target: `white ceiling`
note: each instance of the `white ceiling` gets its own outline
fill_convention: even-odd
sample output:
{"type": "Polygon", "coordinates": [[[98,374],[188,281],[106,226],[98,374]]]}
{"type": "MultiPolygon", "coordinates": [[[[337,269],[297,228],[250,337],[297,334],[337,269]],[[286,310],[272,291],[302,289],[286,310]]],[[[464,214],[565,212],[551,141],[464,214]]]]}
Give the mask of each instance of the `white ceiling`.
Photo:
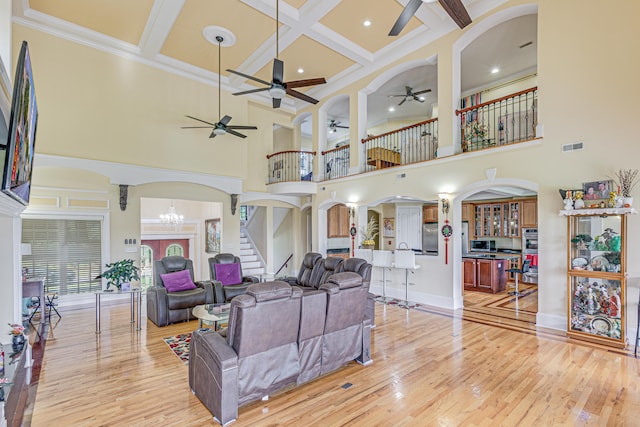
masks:
{"type": "MultiPolygon", "coordinates": [[[[279,0],[179,0],[12,0],[14,23],[28,26],[70,40],[215,85],[218,80],[217,47],[206,40],[205,29],[213,27],[211,34],[223,34],[230,43],[224,42],[221,83],[224,89],[234,92],[261,87],[250,80],[225,72],[228,67],[269,81],[276,45],[276,3],[279,7],[278,57],[285,62],[285,81],[326,76],[327,84],[299,90],[320,100],[360,79],[374,73],[448,33],[460,30],[438,3],[424,3],[398,37],[388,37],[388,32],[408,0],[279,0]],[[369,28],[361,24],[366,18],[373,22],[369,28]],[[296,72],[299,67],[306,71],[302,74],[296,72]]],[[[462,57],[462,92],[484,87],[535,69],[537,44],[535,14],[499,25],[482,35],[465,50],[462,57]],[[497,64],[503,71],[493,76],[487,71],[497,64]],[[528,41],[534,41],[528,48],[518,48],[528,41]]],[[[387,95],[405,93],[405,85],[417,90],[432,88],[423,104],[410,100],[394,111],[394,119],[406,117],[428,119],[437,98],[437,63],[405,71],[382,85],[368,100],[368,123],[381,123],[389,116],[388,107],[401,100],[387,95]]],[[[494,10],[507,0],[462,0],[472,19],[494,10]]],[[[347,98],[335,103],[329,112],[329,119],[336,119],[345,125],[349,125],[348,102],[347,98]]],[[[293,113],[309,104],[286,96],[281,107],[293,113]]],[[[259,102],[271,103],[266,91],[248,96],[259,102]]]]}

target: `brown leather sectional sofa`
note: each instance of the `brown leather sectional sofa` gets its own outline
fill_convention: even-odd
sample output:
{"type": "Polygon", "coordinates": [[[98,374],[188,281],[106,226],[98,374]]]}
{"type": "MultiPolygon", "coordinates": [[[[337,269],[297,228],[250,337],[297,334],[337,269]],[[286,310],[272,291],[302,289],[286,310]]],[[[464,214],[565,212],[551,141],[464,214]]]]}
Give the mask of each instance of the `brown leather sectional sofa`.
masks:
{"type": "Polygon", "coordinates": [[[365,365],[370,364],[371,322],[365,315],[369,283],[358,273],[349,271],[334,274],[316,289],[303,290],[297,286],[291,286],[282,280],[249,285],[246,294],[233,298],[226,336],[212,330],[202,329],[195,331],[192,336],[189,365],[189,383],[193,392],[213,414],[215,420],[224,425],[237,419],[239,406],[262,398],[287,386],[302,384],[341,367],[353,360],[365,365]]]}

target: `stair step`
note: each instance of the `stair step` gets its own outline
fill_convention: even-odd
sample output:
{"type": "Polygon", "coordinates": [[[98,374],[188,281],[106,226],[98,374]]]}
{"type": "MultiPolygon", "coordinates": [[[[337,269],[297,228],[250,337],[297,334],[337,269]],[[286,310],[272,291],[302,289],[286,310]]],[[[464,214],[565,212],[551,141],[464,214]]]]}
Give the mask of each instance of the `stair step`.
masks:
{"type": "Polygon", "coordinates": [[[243,271],[246,269],[250,269],[259,268],[261,267],[261,265],[259,261],[254,261],[252,262],[242,263],[243,271]]]}
{"type": "Polygon", "coordinates": [[[249,243],[240,243],[240,247],[241,251],[243,249],[253,249],[252,245],[249,243]]]}
{"type": "Polygon", "coordinates": [[[241,257],[247,255],[254,255],[254,253],[255,253],[253,249],[240,249],[240,255],[241,257]]]}
{"type": "Polygon", "coordinates": [[[241,263],[243,264],[247,262],[258,261],[258,256],[254,254],[250,255],[244,255],[240,257],[241,259],[241,263]]]}
{"type": "Polygon", "coordinates": [[[243,268],[243,274],[246,276],[254,276],[259,277],[260,275],[265,273],[265,269],[262,267],[258,268],[253,268],[247,269],[243,268]]]}

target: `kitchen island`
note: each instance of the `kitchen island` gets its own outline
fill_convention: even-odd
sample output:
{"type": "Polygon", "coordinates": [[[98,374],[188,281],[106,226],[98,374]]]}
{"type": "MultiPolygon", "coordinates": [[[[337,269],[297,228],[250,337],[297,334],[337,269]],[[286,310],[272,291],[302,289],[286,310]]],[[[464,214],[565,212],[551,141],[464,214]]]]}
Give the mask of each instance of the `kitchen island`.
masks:
{"type": "Polygon", "coordinates": [[[507,278],[506,270],[510,261],[514,257],[507,254],[502,254],[470,253],[463,255],[462,259],[463,263],[463,282],[465,291],[476,291],[492,293],[496,293],[505,290],[507,278]]]}

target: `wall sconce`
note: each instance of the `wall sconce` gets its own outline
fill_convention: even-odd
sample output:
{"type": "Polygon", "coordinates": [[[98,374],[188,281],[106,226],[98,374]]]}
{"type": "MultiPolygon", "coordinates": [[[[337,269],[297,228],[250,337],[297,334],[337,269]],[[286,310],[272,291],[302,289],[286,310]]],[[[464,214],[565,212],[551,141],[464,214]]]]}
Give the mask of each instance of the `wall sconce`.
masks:
{"type": "Polygon", "coordinates": [[[347,203],[346,205],[348,206],[349,210],[349,218],[351,219],[352,223],[355,215],[355,210],[357,206],[355,203],[347,203]]]}
{"type": "Polygon", "coordinates": [[[449,194],[445,193],[442,193],[438,195],[442,204],[442,214],[446,216],[449,212],[450,206],[449,199],[448,201],[449,194]]]}

